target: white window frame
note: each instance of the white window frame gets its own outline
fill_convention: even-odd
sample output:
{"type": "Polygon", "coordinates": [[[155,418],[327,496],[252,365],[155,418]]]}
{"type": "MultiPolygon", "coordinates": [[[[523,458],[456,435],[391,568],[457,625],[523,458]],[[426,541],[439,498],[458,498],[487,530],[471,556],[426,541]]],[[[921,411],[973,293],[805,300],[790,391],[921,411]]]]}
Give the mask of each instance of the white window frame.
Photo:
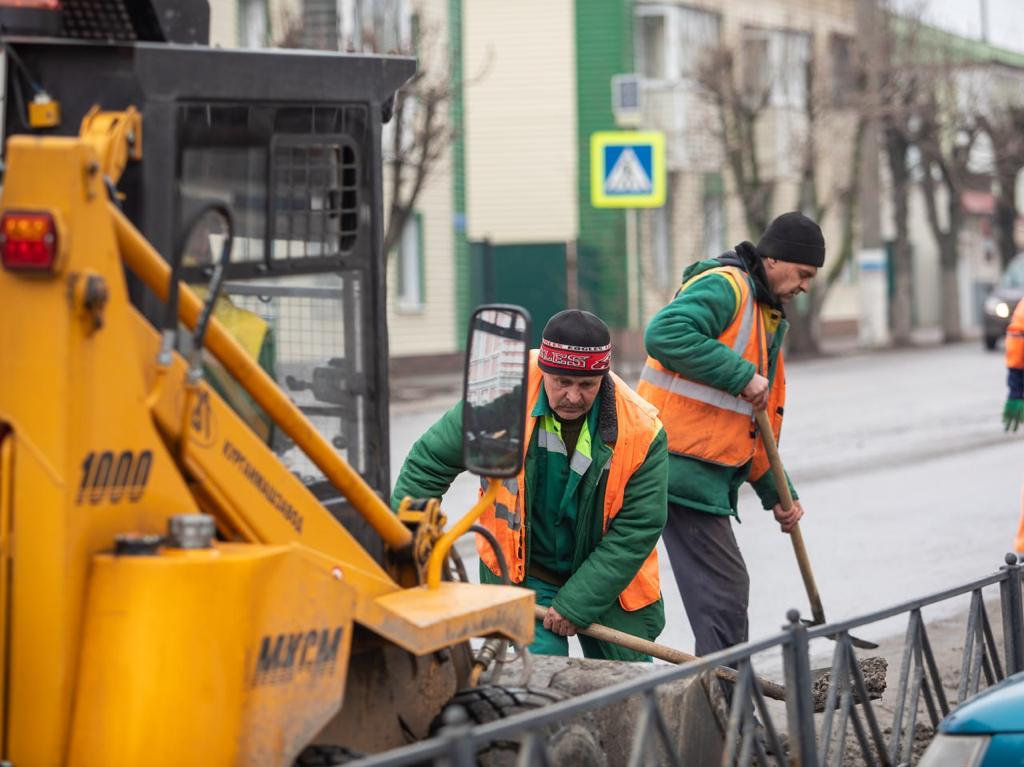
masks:
{"type": "Polygon", "coordinates": [[[637,63],[636,71],[644,81],[654,84],[667,84],[671,79],[670,74],[678,70],[674,48],[671,44],[673,37],[672,32],[675,17],[674,6],[661,4],[640,4],[635,6],[634,15],[635,23],[634,46],[634,56],[637,63]],[[646,60],[646,51],[644,43],[644,36],[640,30],[639,19],[660,17],[662,21],[662,32],[663,36],[662,45],[663,56],[662,69],[662,77],[650,77],[645,73],[642,65],[646,60]]]}
{"type": "Polygon", "coordinates": [[[395,269],[396,309],[402,313],[420,313],[425,305],[425,266],[423,219],[422,214],[414,211],[408,217],[395,249],[395,269]]]}
{"type": "Polygon", "coordinates": [[[702,197],[702,258],[716,258],[726,250],[725,209],[726,203],[724,193],[706,193],[702,197]]]}
{"type": "Polygon", "coordinates": [[[240,0],[237,8],[238,28],[237,34],[239,46],[248,49],[266,47],[269,41],[268,12],[266,0],[240,0]]]}
{"type": "MultiPolygon", "coordinates": [[[[366,34],[374,32],[375,12],[379,6],[383,6],[386,18],[398,17],[396,33],[399,52],[408,54],[412,48],[412,12],[409,0],[337,0],[337,7],[339,48],[344,51],[374,52],[372,44],[374,36],[366,34]]],[[[389,53],[386,49],[377,53],[389,53]]]]}
{"type": "Polygon", "coordinates": [[[645,61],[646,55],[644,43],[644,36],[640,30],[640,24],[635,22],[634,37],[634,57],[637,64],[635,68],[645,82],[653,86],[665,86],[683,83],[692,83],[696,78],[696,72],[683,73],[683,32],[697,21],[713,21],[716,33],[714,43],[707,47],[712,48],[720,44],[721,38],[721,15],[713,11],[687,6],[658,3],[641,3],[634,7],[634,20],[638,23],[641,18],[661,17],[664,37],[662,44],[664,53],[663,76],[654,78],[646,76],[641,65],[645,61]]]}
{"type": "Polygon", "coordinates": [[[694,82],[697,77],[697,71],[683,72],[683,34],[685,30],[693,29],[699,24],[712,24],[714,28],[714,41],[701,43],[695,34],[688,42],[693,43],[695,48],[700,48],[702,52],[716,49],[721,43],[721,15],[715,12],[686,6],[676,6],[674,14],[676,18],[675,24],[673,46],[675,50],[676,65],[674,71],[677,79],[681,79],[688,82],[694,82]]]}
{"type": "MultiPolygon", "coordinates": [[[[769,105],[776,108],[800,110],[805,109],[807,92],[806,67],[810,60],[813,42],[812,33],[799,30],[753,26],[745,26],[742,31],[742,50],[750,51],[752,41],[759,40],[766,42],[767,69],[766,73],[769,92],[769,105]]],[[[751,64],[746,60],[743,64],[745,73],[751,64]]],[[[743,82],[744,89],[749,83],[743,82]]]]}
{"type": "Polygon", "coordinates": [[[651,260],[654,274],[655,284],[665,289],[676,282],[673,242],[673,226],[671,204],[671,196],[662,207],[651,209],[651,260]]]}

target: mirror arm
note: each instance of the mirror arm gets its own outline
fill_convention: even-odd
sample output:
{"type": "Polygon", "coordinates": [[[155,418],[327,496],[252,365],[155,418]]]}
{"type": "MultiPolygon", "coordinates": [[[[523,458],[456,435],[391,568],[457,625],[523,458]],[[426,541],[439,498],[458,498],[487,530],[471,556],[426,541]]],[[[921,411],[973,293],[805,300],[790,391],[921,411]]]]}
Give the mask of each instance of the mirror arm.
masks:
{"type": "Polygon", "coordinates": [[[455,541],[468,531],[487,508],[494,504],[500,485],[500,480],[491,478],[486,490],[481,496],[476,505],[436,542],[429,558],[427,568],[427,586],[430,590],[439,588],[441,582],[442,566],[449,551],[455,541]]]}

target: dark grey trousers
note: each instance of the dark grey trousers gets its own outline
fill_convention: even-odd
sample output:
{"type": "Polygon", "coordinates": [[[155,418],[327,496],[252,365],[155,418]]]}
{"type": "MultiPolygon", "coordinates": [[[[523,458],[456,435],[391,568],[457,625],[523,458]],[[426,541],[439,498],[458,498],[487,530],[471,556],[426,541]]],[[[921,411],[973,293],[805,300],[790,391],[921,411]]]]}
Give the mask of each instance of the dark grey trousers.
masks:
{"type": "Polygon", "coordinates": [[[731,517],[702,512],[670,503],[668,507],[668,519],[663,535],[674,575],[695,639],[695,655],[702,656],[748,641],[749,576],[731,526],[731,517]]]}

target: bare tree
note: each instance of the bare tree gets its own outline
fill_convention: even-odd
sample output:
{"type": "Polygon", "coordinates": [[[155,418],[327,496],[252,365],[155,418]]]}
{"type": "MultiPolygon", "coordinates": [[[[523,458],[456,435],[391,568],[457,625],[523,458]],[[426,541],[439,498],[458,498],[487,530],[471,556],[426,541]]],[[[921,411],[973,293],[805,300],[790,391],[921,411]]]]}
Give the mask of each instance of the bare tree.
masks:
{"type": "MultiPolygon", "coordinates": [[[[800,209],[821,224],[835,209],[840,219],[841,238],[837,257],[831,259],[822,280],[817,281],[807,299],[793,304],[787,314],[790,322],[789,349],[793,355],[820,353],[820,315],[827,296],[853,257],[857,214],[857,172],[862,156],[867,119],[856,94],[847,94],[841,102],[830,98],[820,76],[822,68],[813,52],[813,43],[805,65],[805,90],[800,107],[795,109],[801,128],[794,144],[794,152],[800,157],[797,195],[790,208],[800,209]],[[837,161],[830,149],[827,158],[821,150],[821,137],[841,123],[852,121],[853,130],[845,161],[837,161]],[[838,172],[831,188],[823,190],[820,180],[821,168],[825,162],[847,169],[846,178],[838,172]]],[[[719,48],[711,54],[699,71],[699,84],[716,108],[719,122],[718,137],[724,150],[728,168],[743,210],[749,236],[756,241],[771,220],[781,178],[769,174],[758,152],[758,128],[770,105],[773,82],[767,72],[738,83],[733,52],[726,48],[719,48]]],[[[858,56],[851,79],[855,89],[861,81],[858,56]]]]}
{"type": "Polygon", "coordinates": [[[913,305],[912,250],[909,233],[909,204],[912,187],[911,160],[915,124],[917,120],[917,102],[922,89],[915,51],[920,25],[918,18],[898,17],[886,9],[876,17],[874,49],[876,58],[873,62],[876,91],[868,95],[874,105],[872,112],[879,122],[889,175],[888,191],[891,205],[894,236],[890,253],[890,271],[893,283],[890,301],[890,329],[892,344],[897,347],[910,345],[912,341],[912,309],[913,305]]]}
{"type": "Polygon", "coordinates": [[[892,181],[891,188],[897,237],[894,252],[893,336],[895,344],[910,342],[910,250],[907,235],[907,197],[915,174],[920,188],[929,226],[939,251],[941,324],[943,341],[952,342],[962,339],[958,269],[961,257],[960,241],[966,218],[962,200],[965,192],[973,188],[989,190],[992,177],[977,172],[971,165],[979,137],[987,133],[992,145],[995,176],[1001,186],[997,211],[1001,251],[1007,260],[1014,254],[1013,226],[1017,214],[1013,194],[1017,174],[1024,165],[1024,123],[1020,113],[1002,99],[992,98],[984,64],[968,58],[954,37],[923,24],[918,17],[896,17],[890,13],[886,27],[884,126],[892,181]],[[919,162],[916,175],[910,165],[915,152],[919,162]]]}
{"type": "MultiPolygon", "coordinates": [[[[835,201],[840,221],[840,240],[834,256],[829,259],[823,276],[814,281],[804,306],[797,305],[788,314],[791,325],[790,350],[792,354],[817,354],[821,352],[820,319],[826,298],[844,271],[853,260],[856,242],[856,234],[859,206],[859,195],[857,171],[862,161],[868,119],[862,112],[855,116],[853,135],[848,146],[848,158],[843,165],[850,170],[847,179],[836,189],[835,201]]],[[[819,202],[808,209],[816,211],[818,222],[823,220],[829,207],[819,202]]],[[[808,192],[807,203],[812,200],[808,192]]]]}
{"type": "MultiPolygon", "coordinates": [[[[414,13],[411,40],[387,44],[370,24],[359,31],[358,51],[390,54],[415,55],[419,61],[416,73],[397,93],[392,103],[385,105],[383,147],[387,186],[383,249],[387,258],[396,250],[406,226],[414,214],[422,192],[455,137],[455,128],[449,114],[455,85],[442,31],[439,25],[414,13]]],[[[284,10],[275,44],[279,47],[322,47],[330,43],[321,29],[308,29],[302,18],[284,10]]],[[[338,46],[350,51],[356,49],[350,41],[343,41],[338,46]]]]}
{"type": "Polygon", "coordinates": [[[832,102],[818,84],[816,57],[812,55],[806,65],[805,134],[803,138],[801,178],[798,193],[797,207],[821,224],[835,207],[840,220],[840,240],[836,255],[830,258],[822,276],[813,283],[806,300],[795,303],[787,315],[790,322],[790,352],[795,355],[813,355],[821,352],[820,319],[825,299],[853,258],[858,210],[858,169],[861,163],[868,118],[862,102],[862,61],[859,55],[850,79],[853,92],[845,94],[841,102],[832,102]],[[819,178],[821,166],[825,160],[819,152],[819,138],[825,130],[823,122],[835,123],[836,119],[853,121],[853,132],[846,149],[846,160],[837,165],[847,169],[846,178],[838,179],[828,199],[821,195],[819,178]]]}
{"type": "Polygon", "coordinates": [[[962,123],[952,136],[944,135],[943,126],[951,124],[950,115],[939,106],[933,92],[915,142],[921,153],[922,163],[921,184],[929,225],[939,248],[941,281],[941,316],[943,341],[948,343],[962,340],[957,269],[960,258],[959,240],[964,222],[962,195],[967,187],[968,172],[967,163],[978,132],[962,123]],[[938,190],[941,186],[944,193],[945,206],[944,217],[940,216],[938,190]]]}
{"type": "Polygon", "coordinates": [[[979,126],[989,137],[993,155],[993,171],[997,183],[995,223],[996,238],[1001,264],[1004,269],[1017,253],[1015,230],[1018,211],[1016,200],[1016,184],[1018,176],[1024,168],[1024,106],[1017,104],[999,104],[981,111],[977,116],[979,126]]]}
{"type": "Polygon", "coordinates": [[[921,155],[920,183],[929,224],[939,250],[940,273],[941,321],[944,343],[962,340],[958,276],[960,257],[960,237],[965,221],[963,194],[974,185],[989,189],[991,184],[989,177],[979,178],[971,169],[972,152],[982,131],[978,117],[979,111],[979,67],[956,52],[949,36],[931,33],[926,45],[919,46],[919,71],[923,71],[914,142],[921,155]]]}
{"type": "Polygon", "coordinates": [[[418,70],[415,76],[396,95],[393,110],[393,126],[390,132],[390,145],[385,148],[385,160],[390,172],[390,191],[384,240],[384,253],[390,254],[394,251],[408,222],[414,213],[417,200],[439,161],[454,140],[455,132],[449,117],[449,110],[452,94],[450,78],[431,77],[425,70],[418,70]]]}
{"type": "Polygon", "coordinates": [[[884,143],[890,177],[889,190],[895,234],[891,252],[891,267],[893,286],[890,308],[890,328],[893,345],[898,347],[911,345],[913,288],[912,283],[912,252],[909,235],[909,204],[911,181],[909,165],[911,144],[903,120],[896,115],[887,115],[883,121],[884,143]]]}
{"type": "Polygon", "coordinates": [[[768,225],[775,191],[775,179],[766,177],[759,157],[757,130],[759,121],[769,103],[770,87],[752,88],[749,83],[741,83],[736,69],[734,52],[726,47],[719,47],[708,54],[698,71],[698,82],[704,93],[716,107],[718,122],[718,136],[742,207],[749,236],[756,240],[768,225]]]}

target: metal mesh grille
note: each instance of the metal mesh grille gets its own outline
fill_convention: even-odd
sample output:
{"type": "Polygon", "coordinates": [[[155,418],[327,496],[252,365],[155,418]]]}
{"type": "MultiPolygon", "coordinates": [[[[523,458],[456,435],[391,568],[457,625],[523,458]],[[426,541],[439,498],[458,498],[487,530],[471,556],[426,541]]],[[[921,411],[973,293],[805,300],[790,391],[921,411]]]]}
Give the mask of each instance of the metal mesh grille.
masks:
{"type": "Polygon", "coordinates": [[[262,263],[265,267],[305,271],[332,267],[339,257],[350,255],[356,245],[360,223],[361,186],[369,185],[362,168],[360,149],[368,139],[368,112],[363,104],[327,107],[219,104],[184,104],[179,114],[182,143],[180,188],[183,220],[199,206],[215,199],[230,205],[236,223],[232,265],[262,263]]]}
{"type": "Polygon", "coordinates": [[[323,256],[333,256],[349,252],[355,243],[358,229],[358,168],[355,147],[343,138],[289,139],[279,141],[272,150],[273,160],[272,198],[275,208],[272,259],[276,261],[323,256]]]}
{"type": "MultiPolygon", "coordinates": [[[[272,371],[278,383],[323,436],[353,468],[363,474],[367,472],[365,378],[362,360],[364,345],[360,336],[361,286],[357,271],[302,277],[263,278],[257,281],[233,282],[225,284],[224,293],[234,306],[262,319],[272,331],[272,371]]],[[[273,447],[284,463],[308,484],[323,481],[323,475],[307,456],[282,434],[276,434],[273,447]]],[[[265,367],[270,363],[264,349],[263,360],[265,367]]]]}
{"type": "Polygon", "coordinates": [[[125,0],[66,0],[62,4],[64,32],[67,36],[82,39],[133,41],[138,39],[133,17],[125,0]]]}

